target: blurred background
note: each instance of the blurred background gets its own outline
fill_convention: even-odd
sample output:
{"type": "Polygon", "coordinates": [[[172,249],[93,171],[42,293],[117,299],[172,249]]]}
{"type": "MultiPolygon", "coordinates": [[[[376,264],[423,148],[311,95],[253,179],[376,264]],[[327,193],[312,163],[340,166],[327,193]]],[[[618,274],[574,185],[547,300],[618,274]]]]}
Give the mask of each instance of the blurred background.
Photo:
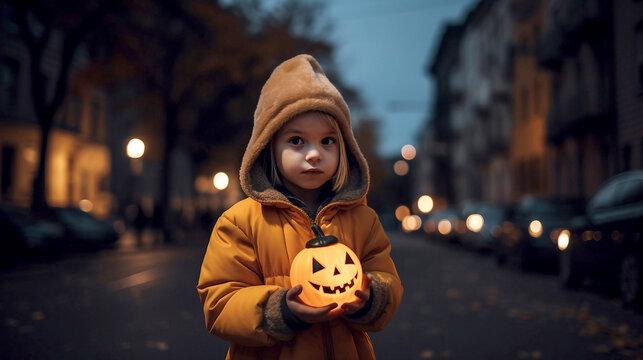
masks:
{"type": "Polygon", "coordinates": [[[252,129],[253,115],[262,85],[277,64],[301,52],[314,55],[351,107],[354,132],[371,168],[371,188],[368,199],[391,238],[393,255],[407,292],[398,315],[388,329],[373,336],[376,353],[383,358],[524,358],[643,359],[643,244],[643,2],[635,0],[427,0],[375,1],[217,0],[5,1],[0,2],[0,267],[0,340],[11,358],[71,358],[224,357],[227,344],[206,332],[195,287],[208,236],[220,213],[245,196],[238,185],[238,168],[252,129]]]}

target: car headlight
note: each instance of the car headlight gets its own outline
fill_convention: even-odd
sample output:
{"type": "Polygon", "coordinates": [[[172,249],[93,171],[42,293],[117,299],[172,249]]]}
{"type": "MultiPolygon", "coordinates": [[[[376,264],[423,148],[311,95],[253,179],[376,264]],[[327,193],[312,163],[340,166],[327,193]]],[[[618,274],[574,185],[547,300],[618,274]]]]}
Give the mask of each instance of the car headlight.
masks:
{"type": "Polygon", "coordinates": [[[565,229],[561,231],[560,232],[558,236],[557,243],[559,250],[563,251],[568,248],[570,240],[570,231],[566,229],[565,229]]]}
{"type": "Polygon", "coordinates": [[[450,221],[446,219],[443,219],[438,222],[438,229],[439,233],[443,235],[448,235],[450,232],[451,234],[452,226],[452,225],[450,221]]]}
{"type": "Polygon", "coordinates": [[[543,227],[542,223],[538,220],[534,220],[530,222],[528,229],[529,233],[532,237],[537,238],[541,236],[543,232],[543,227]]]}

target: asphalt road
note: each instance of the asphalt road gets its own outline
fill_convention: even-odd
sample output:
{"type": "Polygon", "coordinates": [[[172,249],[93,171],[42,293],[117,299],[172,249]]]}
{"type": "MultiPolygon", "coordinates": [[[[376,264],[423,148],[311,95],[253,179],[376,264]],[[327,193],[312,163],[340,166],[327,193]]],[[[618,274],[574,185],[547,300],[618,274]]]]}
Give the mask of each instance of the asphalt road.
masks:
{"type": "MultiPolygon", "coordinates": [[[[411,235],[396,233],[391,235],[392,253],[405,289],[403,301],[396,316],[384,331],[371,334],[378,359],[643,359],[643,312],[624,308],[615,297],[587,290],[569,291],[560,288],[554,275],[496,267],[491,258],[427,240],[419,234],[411,235]]],[[[184,245],[135,251],[111,251],[73,256],[48,263],[29,264],[0,272],[0,339],[3,359],[223,359],[228,345],[205,331],[201,307],[195,289],[205,244],[184,245]]]]}

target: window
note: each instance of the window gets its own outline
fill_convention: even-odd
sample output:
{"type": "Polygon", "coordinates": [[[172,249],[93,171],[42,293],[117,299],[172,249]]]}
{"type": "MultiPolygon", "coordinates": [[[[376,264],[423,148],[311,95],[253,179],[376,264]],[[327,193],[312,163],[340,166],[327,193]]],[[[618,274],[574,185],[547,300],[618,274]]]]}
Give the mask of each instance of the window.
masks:
{"type": "Polygon", "coordinates": [[[542,106],[541,101],[541,86],[539,81],[538,80],[534,80],[534,112],[536,115],[540,114],[541,106],[542,106]]]}
{"type": "Polygon", "coordinates": [[[524,87],[521,91],[521,102],[520,106],[521,116],[522,121],[526,122],[528,120],[529,114],[529,94],[527,89],[524,87]]]}
{"type": "Polygon", "coordinates": [[[527,192],[528,188],[528,172],[527,165],[526,161],[521,161],[519,165],[519,173],[520,189],[522,193],[523,193],[527,192]]]}
{"type": "Polygon", "coordinates": [[[635,43],[636,55],[636,76],[639,93],[643,91],[643,22],[639,22],[639,23],[636,27],[635,39],[636,45],[635,43]]]}
{"type": "Polygon", "coordinates": [[[1,195],[3,199],[7,199],[12,186],[13,175],[13,171],[15,158],[15,147],[7,146],[2,147],[1,160],[2,161],[1,166],[2,166],[1,171],[2,171],[0,179],[1,195]]]}
{"type": "Polygon", "coordinates": [[[13,59],[5,58],[0,64],[0,111],[4,113],[12,113],[15,111],[17,100],[19,67],[19,63],[13,59]]]}
{"type": "Polygon", "coordinates": [[[73,96],[70,101],[69,106],[67,113],[67,122],[70,130],[78,131],[81,117],[82,116],[81,111],[81,104],[79,98],[75,96],[73,96]]]}
{"type": "Polygon", "coordinates": [[[625,145],[622,149],[622,162],[621,167],[622,165],[622,171],[627,171],[631,169],[631,145],[627,144],[629,145],[625,145]]]}
{"type": "Polygon", "coordinates": [[[89,133],[90,139],[95,140],[99,140],[100,129],[101,119],[101,111],[100,113],[101,108],[100,103],[97,99],[93,99],[90,108],[91,114],[89,123],[90,129],[89,133]]]}

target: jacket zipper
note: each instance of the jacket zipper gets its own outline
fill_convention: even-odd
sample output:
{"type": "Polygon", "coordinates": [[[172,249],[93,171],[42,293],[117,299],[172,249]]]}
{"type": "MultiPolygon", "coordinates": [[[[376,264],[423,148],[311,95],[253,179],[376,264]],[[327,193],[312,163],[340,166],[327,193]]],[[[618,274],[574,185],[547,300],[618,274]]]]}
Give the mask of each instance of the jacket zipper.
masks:
{"type": "Polygon", "coordinates": [[[324,322],[322,325],[323,334],[323,338],[326,351],[326,359],[329,360],[333,360],[335,359],[334,352],[334,348],[331,329],[330,328],[330,322],[324,322]]]}

